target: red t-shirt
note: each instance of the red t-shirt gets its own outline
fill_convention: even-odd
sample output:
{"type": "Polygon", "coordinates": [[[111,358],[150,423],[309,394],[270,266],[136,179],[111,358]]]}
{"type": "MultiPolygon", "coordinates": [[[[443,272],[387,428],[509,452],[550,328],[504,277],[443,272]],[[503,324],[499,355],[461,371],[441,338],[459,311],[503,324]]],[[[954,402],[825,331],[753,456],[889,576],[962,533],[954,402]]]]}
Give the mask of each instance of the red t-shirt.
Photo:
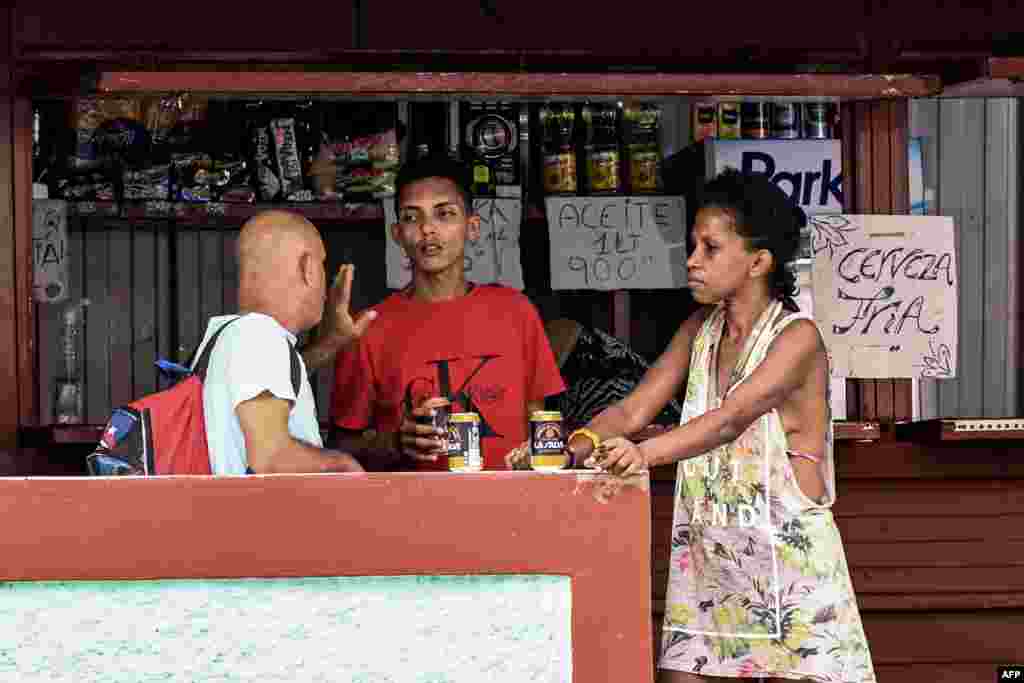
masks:
{"type": "MultiPolygon", "coordinates": [[[[562,392],[565,388],[537,310],[521,292],[501,285],[476,285],[467,295],[451,301],[432,303],[414,301],[401,291],[390,296],[374,308],[379,313],[362,338],[338,355],[335,366],[332,419],[339,428],[361,431],[372,426],[381,431],[398,431],[405,405],[416,405],[429,396],[443,396],[452,401],[452,412],[477,412],[481,419],[481,447],[485,470],[505,469],[504,455],[527,439],[526,404],[562,392]]],[[[445,462],[418,464],[418,469],[445,469],[445,462]]]]}

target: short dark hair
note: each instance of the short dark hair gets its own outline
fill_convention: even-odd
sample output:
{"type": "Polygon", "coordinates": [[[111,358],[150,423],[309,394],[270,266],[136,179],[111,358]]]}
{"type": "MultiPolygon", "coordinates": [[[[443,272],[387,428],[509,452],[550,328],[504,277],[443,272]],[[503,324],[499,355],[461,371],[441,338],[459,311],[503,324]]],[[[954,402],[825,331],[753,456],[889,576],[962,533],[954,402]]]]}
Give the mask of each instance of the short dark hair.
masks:
{"type": "Polygon", "coordinates": [[[764,174],[742,173],[731,167],[725,169],[705,184],[699,197],[698,208],[717,208],[731,215],[737,234],[744,238],[751,249],[765,249],[772,253],[775,264],[771,279],[771,297],[784,301],[790,307],[796,310],[795,297],[798,290],[795,276],[789,266],[798,254],[802,229],[807,225],[806,213],[764,174]]]}
{"type": "Polygon", "coordinates": [[[446,155],[437,155],[409,161],[401,167],[396,177],[394,199],[396,212],[400,210],[399,199],[404,188],[413,183],[428,178],[435,177],[449,179],[454,183],[462,198],[464,205],[464,210],[467,215],[472,215],[474,211],[469,169],[466,165],[446,155]]]}

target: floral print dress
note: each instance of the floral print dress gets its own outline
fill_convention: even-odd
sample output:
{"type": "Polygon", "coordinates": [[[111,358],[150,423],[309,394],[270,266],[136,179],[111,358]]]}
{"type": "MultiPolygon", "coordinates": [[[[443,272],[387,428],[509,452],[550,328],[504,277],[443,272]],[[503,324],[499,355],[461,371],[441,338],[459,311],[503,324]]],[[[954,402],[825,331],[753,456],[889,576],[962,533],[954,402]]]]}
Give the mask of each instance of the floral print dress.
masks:
{"type": "MultiPolygon", "coordinates": [[[[830,508],[836,499],[831,420],[821,465],[827,492],[817,501],[807,497],[797,483],[787,453],[787,440],[779,414],[774,410],[761,416],[735,441],[678,464],[672,544],[660,667],[712,676],[868,683],[876,680],[839,533],[830,508]]],[[[715,363],[724,325],[724,308],[720,306],[706,319],[693,343],[689,378],[681,425],[719,405],[715,363]]],[[[790,321],[811,318],[805,314],[783,315],[781,302],[774,302],[760,317],[739,359],[729,391],[749,376],[763,360],[771,343],[790,321]]]]}

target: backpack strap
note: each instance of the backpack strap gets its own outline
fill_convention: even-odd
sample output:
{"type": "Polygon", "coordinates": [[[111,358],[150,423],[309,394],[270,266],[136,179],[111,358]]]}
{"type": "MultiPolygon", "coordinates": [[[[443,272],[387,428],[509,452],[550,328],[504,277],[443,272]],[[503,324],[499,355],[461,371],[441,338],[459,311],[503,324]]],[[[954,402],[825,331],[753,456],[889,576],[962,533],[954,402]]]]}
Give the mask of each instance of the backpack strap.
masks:
{"type": "Polygon", "coordinates": [[[288,345],[290,353],[291,374],[292,383],[297,402],[300,391],[302,380],[302,369],[298,351],[289,340],[288,345]]]}
{"type": "MultiPolygon", "coordinates": [[[[211,354],[217,340],[222,332],[232,323],[243,316],[239,316],[227,322],[223,325],[212,335],[195,364],[193,372],[201,381],[205,381],[206,374],[211,354]]],[[[293,390],[297,400],[301,389],[302,381],[302,368],[299,353],[293,344],[287,341],[290,355],[290,367],[293,390]]],[[[188,366],[192,367],[191,360],[188,366]]]]}
{"type": "Polygon", "coordinates": [[[193,367],[193,372],[201,381],[205,381],[206,374],[211,354],[216,342],[220,335],[229,325],[243,316],[239,316],[230,320],[220,327],[211,337],[207,344],[203,348],[198,360],[194,365],[190,359],[189,367],[193,367]]]}

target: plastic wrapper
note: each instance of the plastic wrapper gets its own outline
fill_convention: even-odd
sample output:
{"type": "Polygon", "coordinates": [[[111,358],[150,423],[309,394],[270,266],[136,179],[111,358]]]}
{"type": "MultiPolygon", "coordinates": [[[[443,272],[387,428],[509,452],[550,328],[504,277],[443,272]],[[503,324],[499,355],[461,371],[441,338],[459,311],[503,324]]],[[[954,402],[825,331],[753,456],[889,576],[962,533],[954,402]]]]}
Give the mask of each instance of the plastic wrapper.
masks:
{"type": "Polygon", "coordinates": [[[133,98],[119,97],[115,98],[76,98],[72,105],[70,126],[75,132],[75,148],[69,159],[69,168],[82,170],[93,168],[100,165],[102,161],[97,151],[94,136],[95,132],[106,122],[118,119],[138,122],[141,118],[141,104],[139,99],[133,98]]]}
{"type": "Polygon", "coordinates": [[[281,190],[281,182],[277,175],[272,168],[271,145],[270,131],[268,126],[254,125],[251,129],[250,141],[254,168],[254,183],[259,193],[259,197],[264,201],[270,201],[277,197],[281,190]]]}
{"type": "Polygon", "coordinates": [[[149,133],[143,124],[134,120],[123,118],[116,118],[104,122],[93,133],[92,141],[97,159],[104,165],[118,166],[124,164],[138,166],[148,161],[151,148],[151,141],[149,133]]]}
{"type": "Polygon", "coordinates": [[[171,165],[173,180],[171,196],[172,200],[183,201],[211,201],[212,191],[208,191],[208,184],[203,182],[213,167],[213,161],[209,155],[202,153],[176,153],[171,155],[171,165]]]}
{"type": "Polygon", "coordinates": [[[173,149],[178,150],[206,151],[206,147],[210,142],[207,137],[209,101],[204,98],[184,95],[177,99],[178,109],[176,122],[169,129],[163,142],[173,149]]]}
{"type": "Polygon", "coordinates": [[[166,200],[170,197],[171,189],[170,167],[166,165],[137,169],[126,169],[123,173],[123,199],[128,200],[166,200]]]}
{"type": "Polygon", "coordinates": [[[333,195],[342,197],[348,201],[357,201],[394,193],[396,177],[400,161],[396,130],[392,128],[380,133],[358,137],[350,141],[336,142],[325,141],[321,146],[320,153],[311,170],[320,196],[324,197],[333,195]],[[329,165],[332,160],[334,165],[333,189],[330,185],[329,165]]]}
{"type": "Polygon", "coordinates": [[[106,176],[100,173],[85,173],[71,175],[57,181],[56,192],[57,196],[70,201],[116,201],[116,184],[106,176]]]}
{"type": "Polygon", "coordinates": [[[302,166],[296,134],[294,118],[277,118],[270,122],[270,132],[274,145],[274,153],[281,185],[281,192],[287,197],[303,189],[303,181],[302,166]]]}
{"type": "Polygon", "coordinates": [[[181,110],[181,97],[177,96],[152,97],[144,103],[144,123],[151,136],[154,145],[159,145],[165,144],[178,121],[181,110]]]}
{"type": "Polygon", "coordinates": [[[256,199],[256,192],[251,187],[245,186],[231,186],[224,189],[220,196],[220,201],[231,203],[254,203],[256,199]]]}
{"type": "Polygon", "coordinates": [[[285,199],[290,202],[312,202],[316,198],[313,190],[307,189],[302,189],[287,195],[285,199]]]}

